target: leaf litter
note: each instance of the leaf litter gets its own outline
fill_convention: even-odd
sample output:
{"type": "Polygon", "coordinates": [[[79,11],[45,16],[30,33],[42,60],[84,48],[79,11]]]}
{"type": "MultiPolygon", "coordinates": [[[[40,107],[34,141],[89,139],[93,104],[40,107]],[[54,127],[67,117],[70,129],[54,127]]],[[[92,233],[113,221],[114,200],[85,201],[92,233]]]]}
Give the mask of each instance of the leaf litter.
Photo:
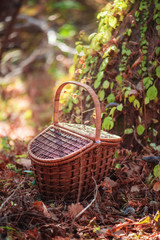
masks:
{"type": "MultiPolygon", "coordinates": [[[[100,184],[96,186],[96,193],[90,196],[79,203],[68,203],[61,201],[42,201],[35,185],[32,169],[26,154],[27,150],[26,142],[16,141],[12,144],[8,141],[8,147],[0,152],[0,239],[35,239],[39,240],[46,239],[122,239],[160,239],[160,196],[159,192],[160,188],[160,182],[154,175],[154,165],[152,161],[148,161],[136,152],[130,154],[128,149],[119,149],[118,158],[112,159],[111,167],[108,172],[108,174],[100,184]]],[[[157,152],[153,153],[156,157],[157,152]]]]}

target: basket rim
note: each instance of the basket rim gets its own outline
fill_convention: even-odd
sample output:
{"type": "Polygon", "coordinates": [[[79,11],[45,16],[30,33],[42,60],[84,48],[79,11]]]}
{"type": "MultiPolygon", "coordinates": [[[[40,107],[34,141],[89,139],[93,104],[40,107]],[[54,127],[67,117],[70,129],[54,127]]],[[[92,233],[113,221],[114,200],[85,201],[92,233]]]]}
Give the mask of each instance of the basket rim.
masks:
{"type": "Polygon", "coordinates": [[[55,163],[66,160],[75,156],[76,156],[83,151],[88,149],[89,148],[94,144],[93,140],[90,139],[80,135],[72,132],[66,129],[56,126],[52,124],[52,125],[49,126],[42,131],[31,140],[28,145],[28,152],[31,157],[32,158],[39,162],[44,163],[55,163]],[[60,129],[62,131],[69,134],[74,136],[88,141],[88,144],[87,144],[83,147],[74,152],[63,157],[56,158],[52,159],[53,158],[48,158],[44,159],[36,156],[31,150],[31,146],[33,142],[36,138],[40,136],[48,130],[51,128],[60,129]]]}
{"type": "MultiPolygon", "coordinates": [[[[77,129],[79,128],[76,129],[80,131],[78,132],[76,130],[75,131],[73,127],[71,130],[70,125],[76,126],[81,125],[83,125],[85,127],[89,127],[94,129],[94,128],[90,126],[86,126],[85,124],[73,124],[60,122],[57,124],[55,125],[61,128],[65,129],[72,132],[73,133],[75,133],[79,135],[88,139],[88,138],[92,140],[94,140],[94,135],[91,134],[87,132],[85,133],[80,132],[81,130],[77,129]]],[[[101,136],[100,134],[100,141],[108,143],[117,143],[117,144],[121,142],[122,140],[123,139],[119,136],[115,134],[110,134],[110,133],[108,134],[114,137],[110,138],[106,138],[102,137],[101,136]]],[[[103,132],[104,132],[102,129],[100,133],[103,132]]],[[[104,133],[107,134],[107,132],[104,133]]]]}

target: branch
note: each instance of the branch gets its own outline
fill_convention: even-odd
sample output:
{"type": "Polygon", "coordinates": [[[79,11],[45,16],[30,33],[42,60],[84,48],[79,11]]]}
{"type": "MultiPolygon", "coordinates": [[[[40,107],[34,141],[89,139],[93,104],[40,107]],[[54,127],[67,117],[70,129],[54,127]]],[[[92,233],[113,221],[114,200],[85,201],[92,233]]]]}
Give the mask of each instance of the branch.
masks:
{"type": "Polygon", "coordinates": [[[13,76],[14,77],[23,73],[24,68],[30,64],[39,56],[44,56],[42,55],[46,54],[46,49],[36,49],[28,58],[21,62],[19,66],[9,73],[4,77],[2,78],[0,78],[1,82],[2,84],[2,82],[6,84],[10,83],[12,81],[10,80],[13,76]]]}
{"type": "Polygon", "coordinates": [[[2,209],[9,200],[10,200],[20,187],[23,182],[24,184],[25,179],[25,177],[22,182],[19,183],[17,187],[8,198],[4,201],[0,207],[0,213],[2,209]]]}
{"type": "Polygon", "coordinates": [[[71,47],[70,47],[64,43],[60,42],[57,38],[58,34],[51,28],[48,25],[46,21],[38,19],[36,19],[32,17],[22,14],[21,13],[18,17],[18,19],[22,20],[26,20],[30,25],[33,25],[37,27],[46,34],[46,35],[48,42],[49,45],[58,47],[62,52],[67,52],[65,53],[73,54],[73,55],[77,53],[75,49],[71,47]]]}
{"type": "Polygon", "coordinates": [[[98,186],[93,176],[91,177],[93,178],[95,185],[95,192],[94,197],[90,203],[91,204],[88,204],[86,208],[85,208],[80,212],[77,214],[73,220],[74,223],[75,219],[82,215],[96,200],[98,191],[98,186]]]}
{"type": "Polygon", "coordinates": [[[24,0],[18,0],[20,1],[16,4],[16,8],[11,19],[11,21],[10,21],[6,30],[6,34],[5,34],[1,50],[0,51],[0,63],[2,58],[4,52],[6,48],[8,43],[8,39],[10,34],[12,31],[14,25],[16,21],[17,16],[19,12],[20,8],[22,4],[22,1],[24,0]]]}

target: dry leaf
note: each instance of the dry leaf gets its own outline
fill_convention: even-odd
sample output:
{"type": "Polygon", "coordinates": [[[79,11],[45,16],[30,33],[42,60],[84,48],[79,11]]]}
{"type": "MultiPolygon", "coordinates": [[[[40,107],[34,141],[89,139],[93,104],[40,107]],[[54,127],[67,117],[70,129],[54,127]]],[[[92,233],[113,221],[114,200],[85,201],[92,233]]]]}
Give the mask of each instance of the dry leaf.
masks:
{"type": "Polygon", "coordinates": [[[136,90],[133,89],[129,90],[129,91],[128,95],[132,95],[137,96],[138,94],[138,92],[136,90]]]}
{"type": "Polygon", "coordinates": [[[31,167],[31,160],[29,159],[24,158],[20,158],[19,162],[17,163],[20,165],[28,169],[31,167]]]}
{"type": "Polygon", "coordinates": [[[158,222],[160,218],[160,212],[158,211],[157,211],[154,218],[154,221],[158,222]]]}
{"type": "Polygon", "coordinates": [[[160,181],[156,182],[153,186],[153,190],[155,191],[159,191],[160,189],[160,181]]]}
{"type": "Polygon", "coordinates": [[[50,213],[48,211],[46,206],[45,205],[42,201],[37,201],[33,203],[34,207],[45,216],[47,217],[51,217],[50,213]]]}
{"type": "Polygon", "coordinates": [[[105,178],[103,184],[104,182],[104,187],[112,188],[117,186],[118,185],[117,182],[116,182],[112,180],[108,177],[105,178]]]}
{"type": "Polygon", "coordinates": [[[71,218],[73,218],[77,216],[77,214],[78,214],[85,208],[79,203],[74,204],[72,203],[68,208],[68,216],[71,218]]]}
{"type": "Polygon", "coordinates": [[[147,216],[145,217],[140,220],[139,220],[138,224],[150,224],[151,223],[151,219],[150,216],[147,216]]]}
{"type": "Polygon", "coordinates": [[[131,192],[139,192],[140,190],[138,185],[135,185],[131,187],[131,192]]]}

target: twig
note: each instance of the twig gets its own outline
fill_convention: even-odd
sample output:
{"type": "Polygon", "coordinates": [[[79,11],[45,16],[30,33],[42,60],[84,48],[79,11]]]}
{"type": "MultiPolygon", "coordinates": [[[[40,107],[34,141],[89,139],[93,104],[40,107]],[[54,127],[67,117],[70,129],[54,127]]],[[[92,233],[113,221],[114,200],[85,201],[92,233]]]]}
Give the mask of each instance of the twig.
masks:
{"type": "Polygon", "coordinates": [[[105,225],[104,219],[99,208],[98,203],[99,202],[95,201],[95,208],[99,214],[100,217],[103,224],[105,225]]]}
{"type": "Polygon", "coordinates": [[[86,207],[80,212],[76,215],[72,222],[72,225],[76,218],[77,218],[83,214],[96,200],[97,196],[98,188],[98,186],[93,176],[91,177],[93,178],[95,185],[95,192],[94,197],[91,202],[86,206],[88,207],[86,207]]]}
{"type": "Polygon", "coordinates": [[[7,46],[10,33],[11,33],[14,25],[16,21],[17,16],[18,14],[23,1],[24,0],[19,0],[19,3],[18,1],[15,7],[16,7],[16,8],[14,12],[10,22],[9,22],[7,30],[6,28],[6,33],[4,38],[2,47],[0,51],[0,63],[2,58],[2,57],[5,50],[7,46]]]}
{"type": "Polygon", "coordinates": [[[36,49],[30,56],[20,63],[19,67],[18,67],[14,69],[4,77],[0,79],[1,80],[1,84],[2,82],[6,84],[11,82],[11,80],[10,79],[15,76],[19,75],[23,72],[24,68],[30,64],[39,56],[46,54],[46,49],[36,49]]]}
{"type": "Polygon", "coordinates": [[[0,207],[0,212],[2,209],[9,200],[10,200],[20,187],[22,183],[23,184],[25,180],[25,177],[22,182],[19,183],[17,187],[8,198],[4,201],[0,207]]]}

